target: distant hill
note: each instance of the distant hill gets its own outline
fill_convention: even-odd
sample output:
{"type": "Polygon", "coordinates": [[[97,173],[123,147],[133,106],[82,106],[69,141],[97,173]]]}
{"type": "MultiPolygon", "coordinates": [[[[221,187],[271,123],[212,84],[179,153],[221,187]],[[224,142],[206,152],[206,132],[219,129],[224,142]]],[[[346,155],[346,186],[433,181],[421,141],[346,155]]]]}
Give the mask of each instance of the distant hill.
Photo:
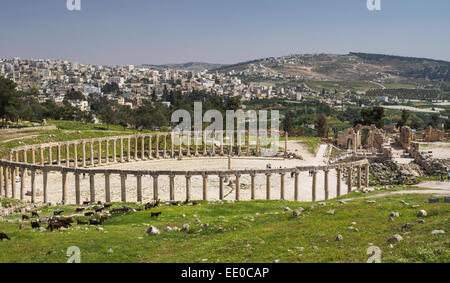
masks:
{"type": "Polygon", "coordinates": [[[207,63],[203,62],[187,62],[189,63],[173,64],[167,64],[157,65],[145,64],[141,65],[144,66],[158,68],[171,69],[189,71],[193,71],[198,72],[206,70],[212,70],[226,66],[222,64],[207,63]]]}

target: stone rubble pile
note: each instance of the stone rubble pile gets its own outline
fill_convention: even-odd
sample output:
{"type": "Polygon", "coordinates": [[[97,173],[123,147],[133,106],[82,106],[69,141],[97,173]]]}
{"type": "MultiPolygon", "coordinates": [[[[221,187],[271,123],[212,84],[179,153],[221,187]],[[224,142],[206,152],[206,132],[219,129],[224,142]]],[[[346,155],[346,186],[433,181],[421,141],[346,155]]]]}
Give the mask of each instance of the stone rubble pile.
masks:
{"type": "Polygon", "coordinates": [[[371,164],[370,172],[372,177],[372,181],[370,183],[371,186],[378,185],[399,185],[403,184],[412,185],[418,183],[415,177],[410,174],[406,174],[401,170],[399,168],[395,162],[391,161],[385,161],[381,163],[375,163],[371,164]]]}

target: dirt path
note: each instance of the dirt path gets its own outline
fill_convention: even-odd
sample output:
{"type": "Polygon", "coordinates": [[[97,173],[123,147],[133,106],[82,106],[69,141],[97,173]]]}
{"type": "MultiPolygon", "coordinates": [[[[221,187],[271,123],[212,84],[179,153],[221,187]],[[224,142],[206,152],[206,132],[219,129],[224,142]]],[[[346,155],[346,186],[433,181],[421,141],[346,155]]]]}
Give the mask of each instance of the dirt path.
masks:
{"type": "Polygon", "coordinates": [[[378,198],[391,195],[417,194],[429,195],[446,196],[450,196],[450,182],[422,182],[414,187],[428,188],[424,190],[407,190],[381,193],[369,196],[345,199],[344,201],[348,201],[358,199],[365,199],[378,198]]]}

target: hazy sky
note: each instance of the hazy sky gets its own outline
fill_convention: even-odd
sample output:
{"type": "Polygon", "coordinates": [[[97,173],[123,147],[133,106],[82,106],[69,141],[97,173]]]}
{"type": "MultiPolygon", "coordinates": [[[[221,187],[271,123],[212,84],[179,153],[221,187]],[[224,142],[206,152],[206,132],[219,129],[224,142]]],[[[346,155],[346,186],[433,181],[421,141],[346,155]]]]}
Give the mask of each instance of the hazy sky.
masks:
{"type": "Polygon", "coordinates": [[[115,65],[149,63],[155,64],[200,61],[215,63],[234,63],[264,57],[287,55],[293,53],[318,53],[322,52],[343,54],[353,51],[423,57],[450,60],[450,0],[381,0],[382,11],[370,12],[366,6],[366,0],[81,0],[82,10],[78,12],[69,12],[66,7],[66,0],[2,0],[0,6],[0,58],[13,57],[63,59],[85,63],[115,65]]]}

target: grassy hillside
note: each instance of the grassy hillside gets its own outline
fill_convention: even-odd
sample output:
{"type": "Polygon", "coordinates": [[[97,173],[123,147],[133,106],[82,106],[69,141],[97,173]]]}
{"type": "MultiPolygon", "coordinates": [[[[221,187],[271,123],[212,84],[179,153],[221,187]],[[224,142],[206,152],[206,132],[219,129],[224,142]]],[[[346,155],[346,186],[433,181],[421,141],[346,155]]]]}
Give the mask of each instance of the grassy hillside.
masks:
{"type": "MultiPolygon", "coordinates": [[[[159,218],[150,218],[150,212],[134,212],[110,217],[103,225],[104,231],[97,231],[95,226],[74,226],[70,229],[62,232],[40,232],[29,229],[18,229],[19,224],[0,222],[0,232],[6,233],[11,237],[11,241],[1,241],[0,262],[65,262],[67,247],[76,246],[81,249],[81,262],[273,262],[277,259],[281,262],[366,262],[369,256],[365,253],[370,246],[378,246],[382,251],[382,262],[450,262],[450,239],[447,234],[429,235],[434,230],[444,230],[448,233],[450,226],[448,220],[450,212],[446,203],[428,204],[426,195],[404,195],[378,198],[375,203],[368,203],[365,199],[354,200],[341,204],[336,200],[326,202],[326,207],[316,204],[279,201],[258,201],[231,203],[202,203],[198,206],[162,206],[152,210],[163,213],[159,218]],[[190,231],[164,232],[165,227],[170,226],[182,227],[183,224],[190,224],[190,231]],[[429,211],[424,224],[417,223],[417,213],[421,208],[429,211]],[[389,248],[388,238],[398,233],[405,239],[389,248]],[[153,225],[161,231],[160,235],[146,236],[147,225],[153,225]],[[293,217],[292,212],[284,212],[287,206],[294,210],[302,206],[304,210],[299,217],[293,217]],[[393,222],[388,222],[389,214],[394,211],[399,212],[400,216],[393,222]],[[403,232],[401,227],[408,222],[413,225],[403,232]],[[342,235],[342,241],[336,241],[337,235],[342,235]],[[334,215],[329,214],[329,210],[336,210],[334,215]],[[195,222],[197,217],[201,223],[195,222]],[[200,226],[206,223],[210,226],[200,226]]],[[[41,217],[50,215],[55,209],[63,209],[66,216],[74,213],[75,206],[68,206],[41,210],[41,217]]],[[[3,219],[19,219],[11,216],[3,219]]]]}

